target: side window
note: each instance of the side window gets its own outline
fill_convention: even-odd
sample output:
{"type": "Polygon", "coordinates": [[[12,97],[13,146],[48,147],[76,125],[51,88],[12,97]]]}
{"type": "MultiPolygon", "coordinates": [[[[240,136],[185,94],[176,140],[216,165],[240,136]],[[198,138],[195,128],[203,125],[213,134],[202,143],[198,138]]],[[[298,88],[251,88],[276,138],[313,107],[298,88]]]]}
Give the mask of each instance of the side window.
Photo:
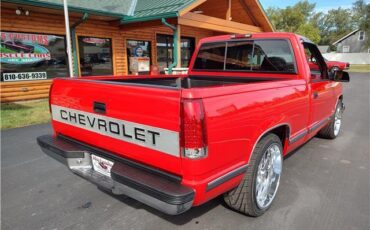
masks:
{"type": "Polygon", "coordinates": [[[284,40],[255,40],[254,44],[254,48],[252,60],[252,66],[253,64],[252,70],[266,72],[281,72],[294,73],[296,72],[295,67],[294,57],[288,41],[284,40]]]}
{"type": "Polygon", "coordinates": [[[359,34],[358,40],[361,41],[363,41],[365,38],[365,32],[364,31],[360,31],[359,34]]]}
{"type": "Polygon", "coordinates": [[[228,42],[227,47],[227,54],[226,58],[225,63],[226,70],[251,70],[252,62],[253,41],[243,41],[241,42],[228,42]]]}
{"type": "Polygon", "coordinates": [[[303,43],[307,62],[309,66],[311,74],[311,79],[314,80],[319,80],[326,79],[328,75],[324,74],[326,71],[322,65],[325,65],[324,60],[321,55],[318,49],[315,45],[307,43],[303,43]],[[319,60],[323,60],[321,64],[319,60]]]}
{"type": "Polygon", "coordinates": [[[224,69],[225,49],[226,43],[224,42],[220,42],[222,43],[207,43],[202,45],[197,56],[196,61],[195,59],[194,69],[211,70],[222,70],[224,69]]]}

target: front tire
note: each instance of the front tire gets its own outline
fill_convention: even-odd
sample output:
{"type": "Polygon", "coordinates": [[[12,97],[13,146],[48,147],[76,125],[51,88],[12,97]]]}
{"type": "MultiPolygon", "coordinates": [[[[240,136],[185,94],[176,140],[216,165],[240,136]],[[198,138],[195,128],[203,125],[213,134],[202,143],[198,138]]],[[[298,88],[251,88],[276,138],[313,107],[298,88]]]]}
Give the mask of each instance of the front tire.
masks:
{"type": "Polygon", "coordinates": [[[318,136],[327,139],[334,139],[339,135],[342,125],[342,124],[343,104],[341,100],[338,103],[334,114],[330,120],[330,122],[319,131],[318,136]]]}
{"type": "Polygon", "coordinates": [[[224,194],[224,200],[229,207],[250,216],[260,216],[267,210],[270,208],[278,190],[282,169],[282,164],[283,160],[282,153],[282,146],[280,138],[274,134],[268,134],[258,142],[251,156],[247,171],[241,183],[234,189],[224,194]]]}

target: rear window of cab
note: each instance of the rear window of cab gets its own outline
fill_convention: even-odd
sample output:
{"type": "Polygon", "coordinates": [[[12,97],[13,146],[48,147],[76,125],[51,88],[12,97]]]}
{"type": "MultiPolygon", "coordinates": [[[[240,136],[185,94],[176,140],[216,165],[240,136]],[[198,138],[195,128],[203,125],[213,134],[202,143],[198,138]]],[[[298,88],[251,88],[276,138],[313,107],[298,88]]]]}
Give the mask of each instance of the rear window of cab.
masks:
{"type": "Polygon", "coordinates": [[[296,73],[296,67],[293,52],[290,44],[288,40],[280,39],[268,39],[264,40],[241,40],[209,43],[205,43],[200,47],[192,70],[204,71],[202,70],[219,71],[231,71],[254,72],[265,72],[288,73],[296,73]]]}

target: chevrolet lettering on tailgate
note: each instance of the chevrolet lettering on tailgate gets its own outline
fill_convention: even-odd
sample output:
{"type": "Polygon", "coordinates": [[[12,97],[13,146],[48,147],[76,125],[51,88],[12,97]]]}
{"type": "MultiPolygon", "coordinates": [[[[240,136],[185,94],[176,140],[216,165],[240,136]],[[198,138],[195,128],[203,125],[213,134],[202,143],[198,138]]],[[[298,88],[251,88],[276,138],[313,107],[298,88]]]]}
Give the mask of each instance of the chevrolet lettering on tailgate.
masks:
{"type": "Polygon", "coordinates": [[[179,157],[179,137],[177,132],[160,128],[140,124],[91,113],[55,105],[52,105],[52,114],[53,120],[67,124],[117,139],[142,146],[169,154],[175,156],[179,157]]]}

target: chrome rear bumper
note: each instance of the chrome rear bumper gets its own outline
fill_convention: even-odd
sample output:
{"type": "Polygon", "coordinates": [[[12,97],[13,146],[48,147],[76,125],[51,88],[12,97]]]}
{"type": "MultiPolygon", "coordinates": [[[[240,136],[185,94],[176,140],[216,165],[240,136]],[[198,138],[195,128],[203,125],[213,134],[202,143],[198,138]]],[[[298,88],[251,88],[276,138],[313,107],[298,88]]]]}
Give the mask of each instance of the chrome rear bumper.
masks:
{"type": "Polygon", "coordinates": [[[37,138],[37,141],[44,153],[64,164],[74,173],[89,181],[110,191],[114,194],[121,195],[125,195],[130,197],[163,212],[170,215],[175,215],[180,214],[190,209],[192,205],[194,197],[194,193],[193,189],[181,185],[178,181],[174,181],[154,174],[148,171],[120,161],[109,159],[114,162],[111,172],[111,177],[107,176],[95,171],[92,166],[91,158],[91,154],[100,155],[99,151],[92,151],[84,146],[59,137],[54,137],[50,135],[45,135],[37,138]]]}

